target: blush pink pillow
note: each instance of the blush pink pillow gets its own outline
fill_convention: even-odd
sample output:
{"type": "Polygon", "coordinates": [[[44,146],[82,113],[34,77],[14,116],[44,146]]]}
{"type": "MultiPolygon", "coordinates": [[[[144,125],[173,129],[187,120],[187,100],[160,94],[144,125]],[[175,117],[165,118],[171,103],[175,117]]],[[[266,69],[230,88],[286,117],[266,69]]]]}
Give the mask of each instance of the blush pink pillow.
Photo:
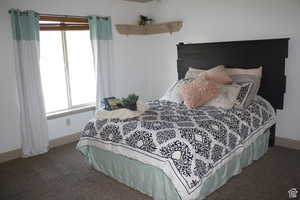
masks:
{"type": "Polygon", "coordinates": [[[207,78],[208,79],[216,82],[219,83],[223,84],[230,83],[233,81],[229,76],[226,71],[225,67],[222,65],[218,65],[220,66],[215,67],[200,74],[199,76],[205,75],[207,78]]]}
{"type": "Polygon", "coordinates": [[[218,96],[220,92],[219,93],[220,88],[219,84],[215,82],[210,80],[205,76],[198,76],[195,80],[190,83],[186,84],[185,86],[181,88],[180,93],[184,101],[184,103],[187,107],[191,108],[200,106],[205,104],[212,99],[218,96]]]}

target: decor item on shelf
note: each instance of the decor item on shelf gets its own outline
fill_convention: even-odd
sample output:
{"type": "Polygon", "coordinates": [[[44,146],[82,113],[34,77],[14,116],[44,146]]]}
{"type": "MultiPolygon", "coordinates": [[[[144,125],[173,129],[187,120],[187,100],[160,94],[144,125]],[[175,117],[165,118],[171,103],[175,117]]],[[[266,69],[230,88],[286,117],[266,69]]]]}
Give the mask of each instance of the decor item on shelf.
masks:
{"type": "Polygon", "coordinates": [[[116,27],[116,28],[120,34],[129,35],[146,35],[155,34],[168,33],[179,32],[181,29],[183,25],[183,22],[181,21],[176,21],[172,22],[169,22],[157,24],[147,24],[142,26],[140,25],[121,24],[117,24],[116,27]]]}
{"type": "Polygon", "coordinates": [[[140,15],[139,25],[141,25],[152,24],[154,20],[146,16],[140,15]]]}
{"type": "Polygon", "coordinates": [[[134,94],[129,94],[127,98],[123,98],[121,102],[124,108],[126,108],[130,110],[136,111],[137,109],[137,103],[139,96],[138,96],[134,94]]]}

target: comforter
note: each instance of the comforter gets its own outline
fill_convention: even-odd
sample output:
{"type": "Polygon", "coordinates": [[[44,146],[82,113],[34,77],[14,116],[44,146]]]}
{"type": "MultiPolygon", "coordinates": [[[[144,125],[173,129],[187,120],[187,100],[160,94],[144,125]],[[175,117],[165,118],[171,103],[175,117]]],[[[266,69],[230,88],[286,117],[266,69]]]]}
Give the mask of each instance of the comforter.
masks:
{"type": "Polygon", "coordinates": [[[235,108],[228,110],[212,107],[201,107],[190,109],[183,105],[167,101],[154,101],[148,102],[149,108],[145,113],[138,117],[122,120],[118,119],[102,120],[93,119],[87,124],[82,132],[78,147],[85,146],[93,146],[125,156],[159,168],[168,176],[182,199],[195,199],[199,194],[202,184],[213,172],[224,164],[233,156],[241,152],[249,143],[253,138],[258,136],[275,123],[275,116],[274,111],[270,104],[263,98],[259,97],[245,109],[241,109],[235,108]]]}

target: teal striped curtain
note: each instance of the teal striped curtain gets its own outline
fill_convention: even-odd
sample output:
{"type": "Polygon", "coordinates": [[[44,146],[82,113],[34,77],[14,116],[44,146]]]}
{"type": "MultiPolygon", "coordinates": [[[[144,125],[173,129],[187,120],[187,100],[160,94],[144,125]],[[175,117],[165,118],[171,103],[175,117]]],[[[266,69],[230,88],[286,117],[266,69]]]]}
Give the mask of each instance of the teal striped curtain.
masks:
{"type": "Polygon", "coordinates": [[[28,157],[44,153],[48,151],[48,144],[49,144],[47,123],[46,118],[43,98],[39,62],[40,58],[39,45],[39,15],[33,11],[23,11],[16,9],[11,9],[9,12],[11,17],[12,31],[12,37],[14,41],[15,67],[19,102],[20,124],[20,130],[22,138],[22,143],[23,157],[28,157]]]}
{"type": "Polygon", "coordinates": [[[94,60],[94,64],[96,73],[96,84],[97,82],[96,91],[96,104],[98,110],[101,106],[101,101],[104,97],[108,97],[113,95],[113,65],[113,40],[111,18],[109,17],[90,16],[89,19],[90,36],[92,44],[94,60]]]}

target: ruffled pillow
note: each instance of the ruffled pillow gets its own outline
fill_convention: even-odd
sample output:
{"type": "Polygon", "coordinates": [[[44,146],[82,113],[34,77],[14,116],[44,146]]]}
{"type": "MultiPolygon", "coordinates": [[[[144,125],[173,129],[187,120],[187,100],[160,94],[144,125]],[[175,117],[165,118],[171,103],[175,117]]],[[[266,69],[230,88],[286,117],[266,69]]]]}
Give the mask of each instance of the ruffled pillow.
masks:
{"type": "Polygon", "coordinates": [[[220,85],[214,81],[210,80],[206,75],[200,75],[195,80],[190,83],[186,84],[185,86],[181,88],[180,93],[184,101],[184,103],[187,107],[192,108],[197,107],[203,105],[212,99],[218,96],[220,92],[220,85]]]}

